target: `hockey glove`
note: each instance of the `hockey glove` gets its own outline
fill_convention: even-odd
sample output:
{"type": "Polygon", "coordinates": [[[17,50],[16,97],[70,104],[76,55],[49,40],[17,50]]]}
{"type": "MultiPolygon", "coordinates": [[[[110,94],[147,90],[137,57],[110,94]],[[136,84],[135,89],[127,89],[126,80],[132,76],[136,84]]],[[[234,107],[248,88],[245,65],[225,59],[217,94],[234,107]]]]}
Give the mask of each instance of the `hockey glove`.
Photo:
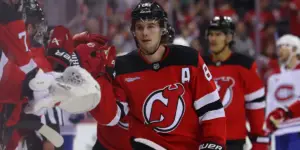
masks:
{"type": "Polygon", "coordinates": [[[72,62],[72,58],[71,56],[74,50],[73,42],[72,38],[68,29],[62,26],[57,26],[51,31],[50,32],[50,38],[48,42],[47,54],[47,58],[53,66],[54,70],[58,71],[62,71],[66,68],[64,67],[70,66],[72,62]]]}
{"type": "Polygon", "coordinates": [[[272,132],[277,129],[279,125],[287,119],[288,115],[288,111],[283,109],[284,108],[278,108],[276,109],[269,114],[266,121],[267,127],[270,133],[271,132],[272,132]]]}
{"type": "Polygon", "coordinates": [[[33,91],[34,99],[31,101],[29,103],[25,109],[25,113],[30,114],[35,114],[39,112],[43,108],[51,108],[57,106],[66,111],[72,113],[81,113],[89,111],[96,107],[100,101],[101,95],[100,91],[100,87],[96,80],[84,69],[77,66],[67,67],[63,73],[50,72],[45,74],[40,70],[33,80],[30,81],[29,86],[33,91]]]}
{"type": "Polygon", "coordinates": [[[99,34],[93,34],[86,32],[83,32],[76,34],[73,36],[74,46],[76,47],[80,44],[85,44],[90,42],[94,42],[102,46],[107,44],[108,40],[107,38],[99,34]]]}
{"type": "Polygon", "coordinates": [[[76,54],[77,54],[80,61],[81,66],[91,73],[94,78],[96,78],[102,75],[112,75],[113,70],[116,56],[116,50],[114,46],[102,46],[96,43],[92,42],[85,44],[81,44],[76,47],[76,54]]]}

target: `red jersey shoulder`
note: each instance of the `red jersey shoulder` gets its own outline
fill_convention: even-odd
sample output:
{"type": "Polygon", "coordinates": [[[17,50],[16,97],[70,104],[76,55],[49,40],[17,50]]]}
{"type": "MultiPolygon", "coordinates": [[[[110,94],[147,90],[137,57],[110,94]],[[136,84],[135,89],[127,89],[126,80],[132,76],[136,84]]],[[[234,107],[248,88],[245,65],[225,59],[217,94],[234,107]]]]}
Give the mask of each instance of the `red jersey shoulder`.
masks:
{"type": "MultiPolygon", "coordinates": [[[[245,55],[233,52],[232,53],[228,59],[220,63],[223,65],[227,65],[226,66],[230,65],[234,67],[236,66],[240,66],[246,69],[251,69],[255,63],[254,59],[245,55]]],[[[212,57],[213,56],[204,56],[203,58],[204,62],[208,65],[213,65],[218,66],[219,64],[219,62],[213,62],[212,57]]]]}
{"type": "Polygon", "coordinates": [[[138,50],[135,50],[125,55],[117,57],[116,59],[116,63],[115,67],[116,71],[116,75],[118,75],[130,73],[139,72],[152,69],[156,70],[154,66],[158,64],[160,69],[161,68],[175,66],[181,65],[190,66],[197,66],[198,64],[198,57],[199,53],[195,49],[188,47],[177,45],[168,45],[167,44],[165,53],[163,59],[159,62],[151,64],[152,63],[147,63],[147,62],[139,52],[138,50]]]}

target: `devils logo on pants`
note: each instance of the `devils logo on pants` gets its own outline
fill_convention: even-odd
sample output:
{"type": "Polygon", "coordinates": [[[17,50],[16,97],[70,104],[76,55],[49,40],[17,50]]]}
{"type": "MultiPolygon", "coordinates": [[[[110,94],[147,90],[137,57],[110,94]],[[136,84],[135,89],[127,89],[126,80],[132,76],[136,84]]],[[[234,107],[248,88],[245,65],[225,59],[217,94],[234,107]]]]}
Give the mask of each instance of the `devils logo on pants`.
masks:
{"type": "Polygon", "coordinates": [[[143,108],[143,112],[146,125],[147,124],[151,125],[157,133],[158,132],[169,132],[173,130],[177,127],[183,116],[185,109],[185,105],[182,95],[183,97],[184,91],[185,93],[184,87],[181,83],[177,83],[175,84],[169,85],[162,89],[160,89],[151,93],[147,98],[145,102],[143,108]]]}

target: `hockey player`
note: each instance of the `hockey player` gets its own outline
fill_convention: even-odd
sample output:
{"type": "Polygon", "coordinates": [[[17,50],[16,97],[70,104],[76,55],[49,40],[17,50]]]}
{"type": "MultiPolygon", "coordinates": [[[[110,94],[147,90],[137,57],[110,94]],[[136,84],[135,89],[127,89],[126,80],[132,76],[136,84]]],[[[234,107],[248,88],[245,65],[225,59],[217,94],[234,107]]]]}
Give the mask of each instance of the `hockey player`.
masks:
{"type": "MultiPolygon", "coordinates": [[[[129,130],[131,137],[131,144],[134,149],[169,149],[194,150],[199,149],[203,150],[214,149],[225,149],[225,117],[223,108],[210,73],[208,69],[197,51],[188,47],[172,45],[164,45],[168,40],[169,34],[167,28],[167,14],[158,3],[150,1],[141,1],[132,12],[132,25],[131,30],[139,49],[124,56],[121,56],[116,59],[114,76],[114,86],[107,80],[103,78],[98,78],[105,87],[101,92],[103,96],[100,103],[91,113],[100,125],[112,126],[117,124],[120,119],[127,114],[129,106],[129,130]],[[117,98],[117,107],[107,108],[108,103],[112,103],[117,98]],[[113,88],[124,92],[126,96],[112,93],[113,88]]],[[[101,142],[101,137],[98,131],[98,137],[101,142]]]]}
{"type": "Polygon", "coordinates": [[[18,143],[22,135],[17,128],[20,124],[24,117],[21,113],[24,104],[27,103],[27,99],[25,98],[26,92],[22,87],[26,87],[28,85],[28,81],[26,78],[30,79],[30,76],[36,74],[36,65],[35,63],[28,53],[29,50],[28,45],[28,41],[24,23],[22,19],[22,14],[17,12],[13,6],[6,3],[0,0],[0,45],[1,51],[0,62],[1,60],[0,71],[1,76],[0,83],[0,131],[1,135],[0,140],[0,149],[14,150],[18,143]]]}
{"type": "MultiPolygon", "coordinates": [[[[114,48],[107,45],[108,40],[103,37],[103,41],[100,40],[100,38],[95,38],[96,36],[101,37],[101,35],[89,34],[86,32],[82,32],[84,33],[76,34],[73,38],[77,46],[75,52],[80,59],[80,63],[82,67],[86,69],[93,75],[96,80],[97,78],[101,87],[101,83],[105,88],[101,90],[106,90],[105,84],[102,84],[101,80],[103,79],[102,74],[112,69],[111,62],[115,60],[115,54],[116,52],[114,48]],[[109,52],[109,57],[105,64],[103,60],[106,60],[105,51],[109,52]],[[111,67],[105,67],[106,64],[111,67]]],[[[122,123],[121,122],[117,125],[113,126],[108,126],[98,125],[97,130],[98,138],[94,147],[93,148],[94,150],[117,149],[131,150],[130,142],[129,137],[130,138],[126,124],[128,122],[122,123]]],[[[123,91],[115,91],[116,95],[117,94],[125,95],[121,93],[123,91]]],[[[112,72],[106,77],[112,78],[112,72]]],[[[110,111],[108,107],[107,111],[110,111]]],[[[124,122],[124,119],[121,121],[124,122]]],[[[104,93],[105,91],[101,92],[104,93]]]]}
{"type": "MultiPolygon", "coordinates": [[[[0,0],[0,25],[1,29],[0,44],[1,49],[0,56],[0,63],[1,61],[0,70],[1,77],[0,84],[0,93],[1,97],[0,102],[1,102],[0,109],[0,130],[1,134],[0,141],[0,149],[14,150],[21,137],[20,133],[18,129],[23,128],[35,130],[42,134],[55,143],[55,146],[60,146],[63,141],[60,136],[47,126],[41,124],[40,121],[29,121],[22,113],[24,104],[26,104],[28,99],[39,99],[38,96],[44,97],[45,95],[39,95],[40,88],[36,89],[37,86],[33,86],[33,89],[38,91],[32,91],[32,87],[29,89],[29,81],[36,76],[43,74],[36,74],[38,69],[36,64],[31,57],[27,35],[25,29],[25,25],[22,19],[22,14],[15,9],[14,5],[10,5],[0,0]]],[[[66,72],[86,77],[83,83],[86,89],[91,86],[86,85],[87,83],[96,83],[90,85],[96,89],[98,85],[92,78],[89,78],[89,74],[85,71],[79,68],[69,68],[66,72]]],[[[97,100],[91,107],[96,104],[100,97],[99,92],[95,89],[93,94],[97,100]]],[[[64,81],[56,81],[56,83],[60,82],[60,86],[63,82],[66,85],[71,84],[64,81]]],[[[71,89],[67,89],[70,91],[77,87],[73,85],[71,89]]],[[[82,93],[91,93],[89,90],[82,93]]],[[[58,75],[57,78],[67,74],[58,75]]],[[[79,92],[76,92],[78,96],[79,92]]]]}
{"type": "Polygon", "coordinates": [[[269,139],[265,136],[265,132],[263,131],[263,127],[265,111],[265,92],[264,87],[257,73],[257,67],[255,61],[243,55],[231,51],[231,47],[233,43],[233,38],[235,29],[235,25],[230,17],[222,16],[215,16],[211,21],[207,30],[206,35],[209,43],[211,54],[210,56],[204,57],[204,60],[213,75],[213,79],[217,85],[222,102],[225,108],[227,124],[227,138],[226,145],[228,150],[240,150],[244,147],[246,136],[249,136],[252,143],[252,150],[266,150],[267,148],[269,139]],[[250,126],[250,131],[247,135],[246,122],[248,119],[250,126]]]}
{"type": "MultiPolygon", "coordinates": [[[[280,37],[276,43],[278,49],[278,53],[279,59],[278,57],[279,63],[279,67],[274,70],[272,74],[282,74],[288,71],[296,70],[300,69],[300,63],[299,59],[300,51],[300,42],[299,38],[293,35],[289,34],[280,37]]],[[[279,122],[282,122],[288,118],[294,118],[299,116],[298,112],[296,110],[297,106],[299,109],[300,107],[298,107],[299,103],[297,100],[294,105],[293,103],[289,108],[285,110],[284,108],[278,108],[270,113],[268,116],[267,121],[267,127],[272,131],[276,129],[279,122]],[[287,113],[287,112],[291,112],[292,113],[287,113]]]]}

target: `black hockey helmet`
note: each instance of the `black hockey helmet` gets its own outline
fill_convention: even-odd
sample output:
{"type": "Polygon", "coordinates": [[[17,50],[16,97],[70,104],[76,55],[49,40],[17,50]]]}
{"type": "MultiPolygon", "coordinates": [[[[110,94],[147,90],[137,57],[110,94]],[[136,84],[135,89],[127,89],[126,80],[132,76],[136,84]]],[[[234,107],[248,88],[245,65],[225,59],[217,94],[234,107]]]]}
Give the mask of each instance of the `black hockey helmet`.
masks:
{"type": "Polygon", "coordinates": [[[207,33],[206,36],[207,36],[209,31],[212,30],[218,30],[224,32],[226,34],[234,34],[235,30],[235,25],[231,17],[225,16],[215,16],[210,22],[206,32],[207,33]]]}
{"type": "Polygon", "coordinates": [[[175,29],[169,24],[167,25],[168,37],[168,41],[169,43],[173,43],[173,42],[175,38],[175,29]]]}
{"type": "Polygon", "coordinates": [[[35,29],[35,32],[32,38],[33,38],[34,41],[39,43],[41,44],[45,43],[43,41],[45,34],[47,34],[47,24],[45,19],[45,15],[43,9],[42,9],[37,1],[38,0],[23,0],[23,18],[27,26],[27,24],[29,24],[33,25],[35,29]]]}
{"type": "Polygon", "coordinates": [[[35,0],[24,0],[23,5],[23,17],[26,23],[35,24],[42,22],[46,21],[45,20],[45,16],[44,12],[37,1],[35,0]]]}
{"type": "MultiPolygon", "coordinates": [[[[162,29],[162,41],[160,42],[168,43],[171,41],[173,41],[175,35],[175,31],[168,22],[168,18],[167,14],[161,5],[154,1],[150,0],[142,0],[141,2],[137,4],[137,5],[133,10],[131,14],[132,23],[130,28],[133,35],[134,37],[135,35],[134,31],[135,27],[135,23],[140,20],[155,20],[159,21],[159,24],[162,29]]],[[[138,48],[138,44],[136,41],[137,46],[138,48]]]]}
{"type": "Polygon", "coordinates": [[[134,27],[135,22],[139,20],[157,20],[161,22],[162,27],[165,27],[166,29],[168,20],[167,14],[164,10],[161,5],[160,5],[156,2],[151,1],[153,0],[142,0],[133,10],[131,14],[132,22],[132,27],[134,27]]]}

